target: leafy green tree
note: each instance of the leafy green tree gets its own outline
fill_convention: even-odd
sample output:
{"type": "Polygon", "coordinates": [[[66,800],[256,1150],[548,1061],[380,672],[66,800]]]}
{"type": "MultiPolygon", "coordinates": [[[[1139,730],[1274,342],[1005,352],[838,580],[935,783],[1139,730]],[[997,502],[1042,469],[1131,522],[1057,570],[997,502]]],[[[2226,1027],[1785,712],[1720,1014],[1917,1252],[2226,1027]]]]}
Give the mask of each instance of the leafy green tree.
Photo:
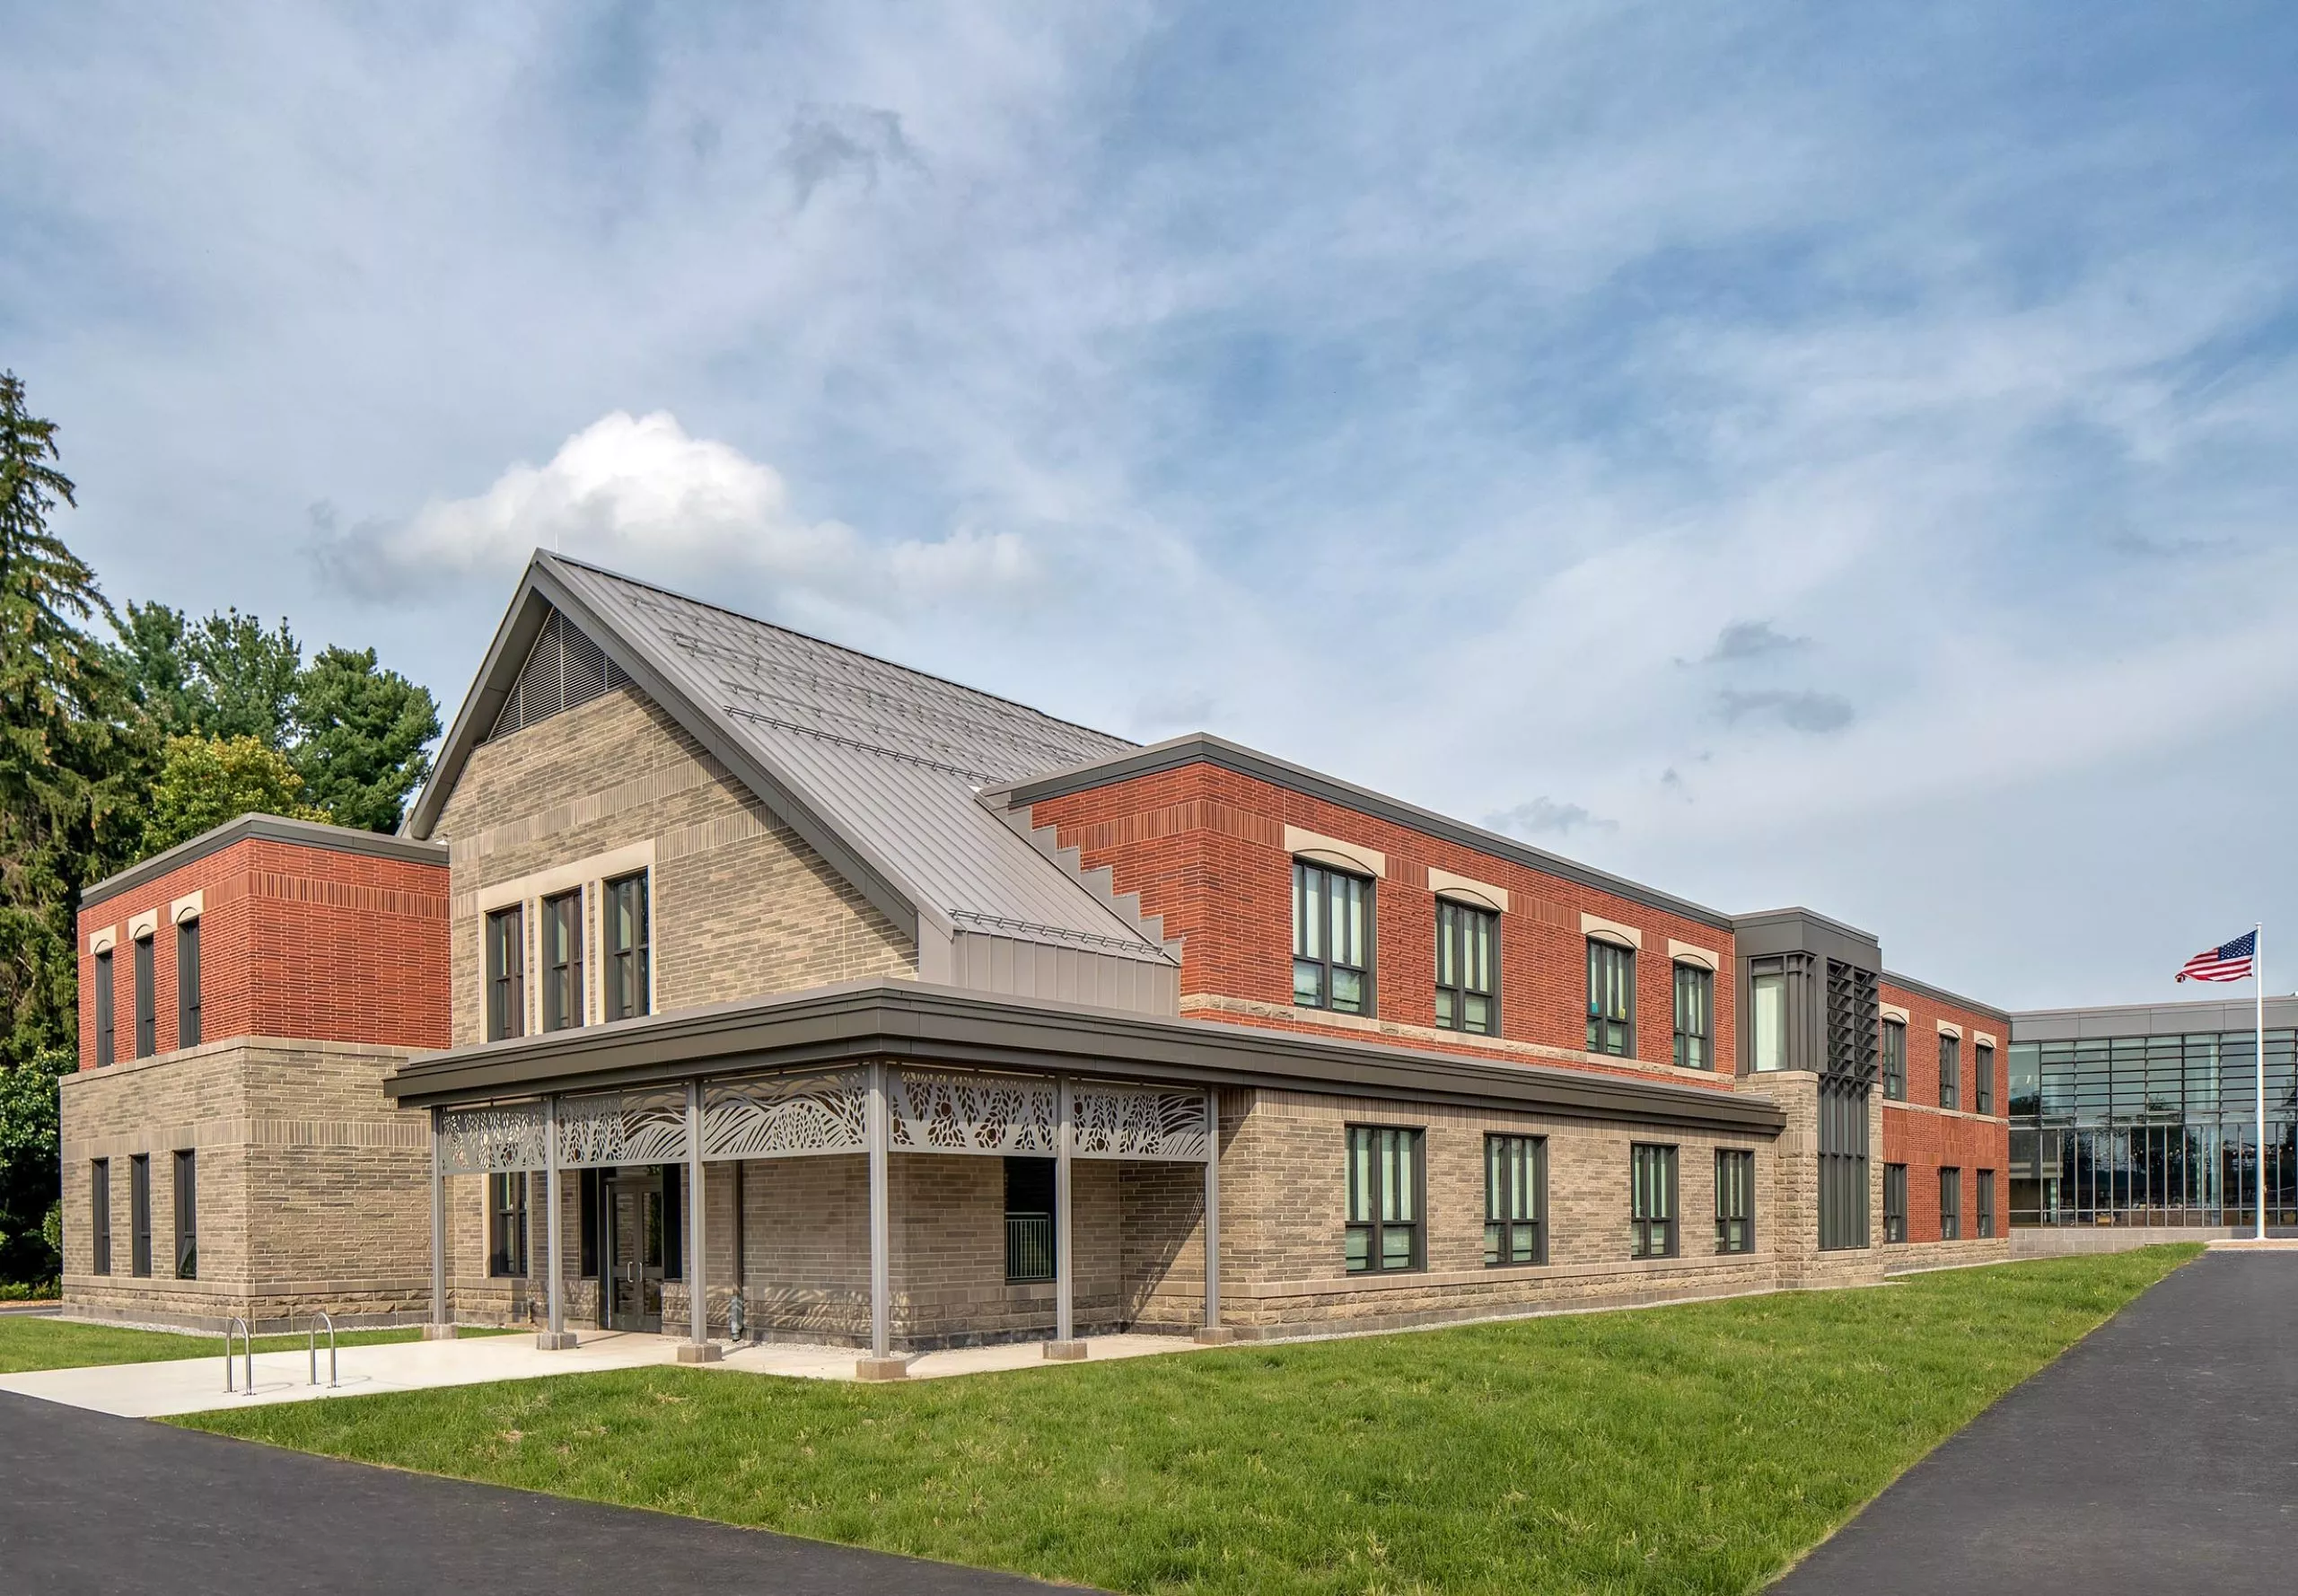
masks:
{"type": "Polygon", "coordinates": [[[385,832],[398,829],[408,799],[430,774],[429,745],[441,731],[437,707],[429,691],[395,671],[379,669],[375,651],[329,647],[316,656],[297,680],[292,711],[295,739],[290,756],[304,782],[304,796],[338,825],[385,832]]]}
{"type": "Polygon", "coordinates": [[[0,1073],[0,1282],[39,1283],[55,1279],[60,1274],[61,1256],[47,1225],[58,1199],[60,1145],[58,1081],[77,1065],[74,1050],[51,1047],[0,1073]]]}
{"type": "Polygon", "coordinates": [[[286,756],[253,735],[223,739],[180,735],[169,738],[162,770],[153,787],[143,843],[147,854],[155,854],[247,813],[263,813],[311,820],[327,820],[326,812],[302,801],[303,779],[286,756]]]}

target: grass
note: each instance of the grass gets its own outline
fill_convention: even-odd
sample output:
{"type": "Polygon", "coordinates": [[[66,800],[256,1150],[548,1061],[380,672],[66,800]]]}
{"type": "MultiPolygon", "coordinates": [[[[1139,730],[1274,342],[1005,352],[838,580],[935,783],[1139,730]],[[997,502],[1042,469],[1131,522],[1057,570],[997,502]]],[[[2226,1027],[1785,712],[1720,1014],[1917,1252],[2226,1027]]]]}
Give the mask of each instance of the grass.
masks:
{"type": "Polygon", "coordinates": [[[1136,1592],[1749,1592],[1787,1565],[1931,1448],[2200,1249],[2187,1246],[1926,1275],[1886,1288],[1766,1296],[1701,1304],[877,1387],[661,1368],[202,1414],[175,1423],[332,1455],[1136,1592]]]}
{"type": "MultiPolygon", "coordinates": [[[[80,1367],[222,1356],[222,1337],[217,1334],[146,1330],[12,1314],[0,1316],[0,1374],[80,1367]]],[[[419,1327],[338,1332],[337,1342],[342,1347],[415,1340],[420,1333],[419,1327]]],[[[254,1338],[256,1352],[302,1350],[309,1344],[304,1333],[254,1338]]],[[[488,1333],[465,1329],[463,1335],[488,1333]]]]}

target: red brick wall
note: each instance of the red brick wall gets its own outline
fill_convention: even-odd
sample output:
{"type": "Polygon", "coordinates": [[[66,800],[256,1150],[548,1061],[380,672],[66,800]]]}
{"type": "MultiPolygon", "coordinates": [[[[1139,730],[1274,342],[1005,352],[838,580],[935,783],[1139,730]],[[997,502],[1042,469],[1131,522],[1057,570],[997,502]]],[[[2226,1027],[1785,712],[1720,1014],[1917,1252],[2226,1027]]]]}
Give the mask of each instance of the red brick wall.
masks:
{"type": "Polygon", "coordinates": [[[1911,1243],[1940,1241],[1939,1169],[1962,1168],[1961,1238],[1977,1239],[1978,1171],[1994,1171],[1995,1235],[2007,1234],[2007,1020],[1982,1011],[1950,1004],[1886,981],[1881,984],[1881,1002],[1908,1011],[1908,1096],[1905,1103],[1881,1098],[1883,1162],[1908,1167],[1908,1239],[1911,1243]],[[1962,1027],[1960,1113],[1937,1112],[1939,1080],[1938,1027],[1942,1021],[1962,1027]],[[1982,1032],[1995,1038],[1991,1116],[1977,1117],[1976,1036],[1982,1032]]]}
{"type": "MultiPolygon", "coordinates": [[[[1426,872],[1434,866],[1506,890],[1511,907],[1501,917],[1501,1035],[1511,1039],[1577,1050],[1585,1047],[1586,960],[1582,912],[1639,929],[1635,1056],[1648,1062],[1671,1062],[1674,1025],[1670,937],[1714,951],[1721,960],[1715,986],[1714,1049],[1721,1077],[1735,1068],[1732,934],[1210,764],[1199,763],[1032,804],[1032,824],[1055,826],[1060,846],[1079,847],[1084,868],[1110,867],[1116,891],[1139,893],[1144,913],[1162,916],[1164,935],[1183,940],[1182,995],[1214,995],[1284,1006],[1291,1000],[1291,860],[1282,844],[1287,823],[1386,854],[1389,874],[1374,888],[1375,1011],[1383,1020],[1434,1027],[1434,902],[1426,872]]],[[[1478,1052],[1474,1037],[1440,1044],[1478,1052]]]]}
{"type": "Polygon", "coordinates": [[[123,1062],[135,1057],[134,953],[127,923],[148,910],[159,916],[153,950],[156,1053],[178,1047],[176,933],[169,919],[171,901],[200,891],[202,1041],[253,1035],[443,1048],[449,1044],[447,867],[250,837],[153,880],[83,907],[79,918],[81,1068],[95,1067],[95,960],[88,946],[92,933],[114,927],[114,1058],[123,1062]]]}

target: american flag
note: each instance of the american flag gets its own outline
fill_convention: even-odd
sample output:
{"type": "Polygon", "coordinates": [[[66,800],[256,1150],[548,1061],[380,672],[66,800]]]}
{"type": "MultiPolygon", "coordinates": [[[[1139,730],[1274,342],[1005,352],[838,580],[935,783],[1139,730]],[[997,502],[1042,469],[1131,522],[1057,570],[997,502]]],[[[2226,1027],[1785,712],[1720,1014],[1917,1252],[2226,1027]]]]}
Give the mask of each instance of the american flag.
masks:
{"type": "Polygon", "coordinates": [[[2189,979],[2215,982],[2230,982],[2252,976],[2258,934],[2254,931],[2217,947],[2205,951],[2192,957],[2174,978],[2180,983],[2189,979]]]}

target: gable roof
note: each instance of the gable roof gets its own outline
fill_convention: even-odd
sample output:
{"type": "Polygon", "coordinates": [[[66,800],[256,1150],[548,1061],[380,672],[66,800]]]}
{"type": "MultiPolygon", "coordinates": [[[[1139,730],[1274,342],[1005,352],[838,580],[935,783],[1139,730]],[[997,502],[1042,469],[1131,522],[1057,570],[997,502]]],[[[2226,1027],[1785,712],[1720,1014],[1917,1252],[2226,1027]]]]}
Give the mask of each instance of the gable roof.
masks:
{"type": "Polygon", "coordinates": [[[921,976],[945,978],[951,938],[965,930],[1170,965],[1163,948],[976,799],[979,789],[1115,753],[1132,744],[997,697],[554,554],[536,552],[407,824],[408,835],[428,837],[472,750],[494,730],[550,614],[559,613],[832,866],[917,943],[921,976]]]}

